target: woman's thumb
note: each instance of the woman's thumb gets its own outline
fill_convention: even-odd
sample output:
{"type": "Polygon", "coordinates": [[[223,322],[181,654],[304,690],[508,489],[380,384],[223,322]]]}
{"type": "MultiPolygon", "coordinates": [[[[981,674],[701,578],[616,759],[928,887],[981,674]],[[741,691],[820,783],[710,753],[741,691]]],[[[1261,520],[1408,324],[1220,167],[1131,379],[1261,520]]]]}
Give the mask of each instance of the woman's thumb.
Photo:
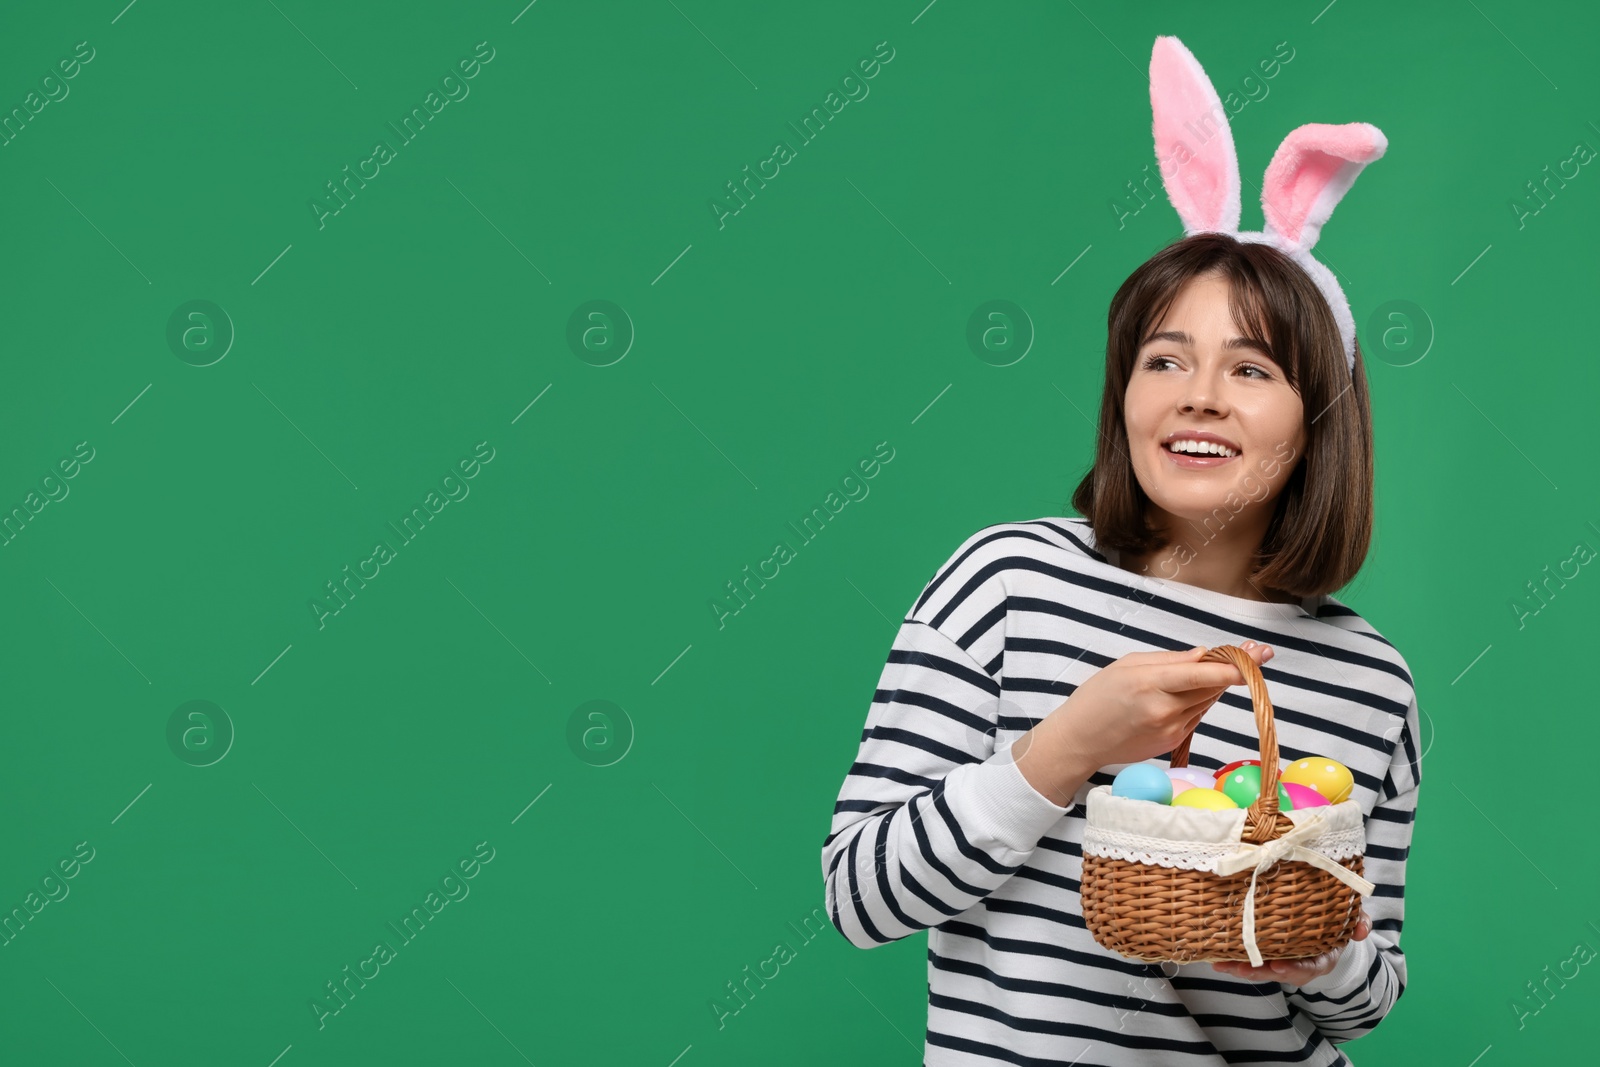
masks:
{"type": "Polygon", "coordinates": [[[1205,646],[1196,646],[1186,650],[1156,651],[1146,651],[1130,653],[1121,658],[1121,661],[1131,664],[1151,665],[1193,662],[1198,662],[1207,650],[1205,646]]]}

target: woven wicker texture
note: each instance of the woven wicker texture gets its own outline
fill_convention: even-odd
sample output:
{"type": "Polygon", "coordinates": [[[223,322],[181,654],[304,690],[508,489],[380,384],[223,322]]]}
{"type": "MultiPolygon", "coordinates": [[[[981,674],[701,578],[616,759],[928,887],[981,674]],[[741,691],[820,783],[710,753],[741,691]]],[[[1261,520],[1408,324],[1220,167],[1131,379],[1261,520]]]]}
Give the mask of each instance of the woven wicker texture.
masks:
{"type": "MultiPolygon", "coordinates": [[[[1105,948],[1140,960],[1186,962],[1250,959],[1243,939],[1243,908],[1252,873],[1244,870],[1225,877],[1209,872],[1166,867],[1085,854],[1080,891],[1084,920],[1093,938],[1105,948]]],[[[1333,875],[1305,862],[1284,859],[1257,876],[1254,918],[1256,944],[1263,959],[1305,958],[1347,944],[1358,922],[1363,896],[1333,875]]],[[[1247,809],[1242,840],[1261,845],[1289,833],[1296,826],[1278,807],[1279,756],[1272,705],[1260,669],[1246,651],[1231,644],[1208,649],[1202,660],[1234,663],[1244,676],[1251,695],[1260,745],[1262,786],[1259,798],[1247,809]]],[[[1192,732],[1172,752],[1170,763],[1174,768],[1187,766],[1192,732]]],[[[1351,871],[1362,874],[1362,856],[1341,861],[1351,871]]]]}

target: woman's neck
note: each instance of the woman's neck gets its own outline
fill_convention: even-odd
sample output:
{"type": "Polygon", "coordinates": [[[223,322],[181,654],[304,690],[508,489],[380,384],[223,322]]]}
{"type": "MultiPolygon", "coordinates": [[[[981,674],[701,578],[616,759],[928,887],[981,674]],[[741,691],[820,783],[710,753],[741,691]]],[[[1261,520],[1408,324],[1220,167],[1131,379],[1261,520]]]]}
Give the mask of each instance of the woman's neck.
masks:
{"type": "Polygon", "coordinates": [[[1169,541],[1163,548],[1141,554],[1119,554],[1119,565],[1126,570],[1179,582],[1242,599],[1279,603],[1299,603],[1299,598],[1278,590],[1263,588],[1251,580],[1252,562],[1270,522],[1270,515],[1254,516],[1245,511],[1219,526],[1215,518],[1188,520],[1153,509],[1150,521],[1169,541]]]}

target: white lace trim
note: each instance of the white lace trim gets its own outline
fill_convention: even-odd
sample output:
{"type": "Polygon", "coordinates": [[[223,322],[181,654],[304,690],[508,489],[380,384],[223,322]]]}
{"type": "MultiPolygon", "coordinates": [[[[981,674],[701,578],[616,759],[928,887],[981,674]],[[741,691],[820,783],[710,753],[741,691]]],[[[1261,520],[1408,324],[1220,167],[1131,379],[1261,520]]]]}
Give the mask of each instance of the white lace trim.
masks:
{"type": "MultiPolygon", "coordinates": [[[[1218,859],[1240,850],[1240,842],[1177,841],[1098,827],[1091,824],[1086,826],[1082,846],[1083,854],[1143,863],[1164,867],[1214,872],[1218,859]]],[[[1307,847],[1333,860],[1345,860],[1365,853],[1365,835],[1360,824],[1353,827],[1330,830],[1321,834],[1307,847]]]]}

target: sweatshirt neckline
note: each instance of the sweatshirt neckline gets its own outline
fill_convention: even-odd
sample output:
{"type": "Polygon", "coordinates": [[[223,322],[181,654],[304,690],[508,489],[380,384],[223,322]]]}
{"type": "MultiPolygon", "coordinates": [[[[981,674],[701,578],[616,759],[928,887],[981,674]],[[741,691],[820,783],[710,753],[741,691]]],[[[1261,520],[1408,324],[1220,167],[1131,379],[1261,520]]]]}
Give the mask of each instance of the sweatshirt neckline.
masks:
{"type": "Polygon", "coordinates": [[[1127,570],[1120,566],[1120,552],[1112,547],[1096,545],[1096,550],[1106,557],[1108,565],[1131,586],[1141,583],[1149,583],[1167,592],[1175,599],[1209,608],[1221,614],[1279,621],[1302,617],[1315,618],[1315,597],[1301,598],[1296,604],[1253,600],[1222,593],[1191,584],[1127,570]]]}

